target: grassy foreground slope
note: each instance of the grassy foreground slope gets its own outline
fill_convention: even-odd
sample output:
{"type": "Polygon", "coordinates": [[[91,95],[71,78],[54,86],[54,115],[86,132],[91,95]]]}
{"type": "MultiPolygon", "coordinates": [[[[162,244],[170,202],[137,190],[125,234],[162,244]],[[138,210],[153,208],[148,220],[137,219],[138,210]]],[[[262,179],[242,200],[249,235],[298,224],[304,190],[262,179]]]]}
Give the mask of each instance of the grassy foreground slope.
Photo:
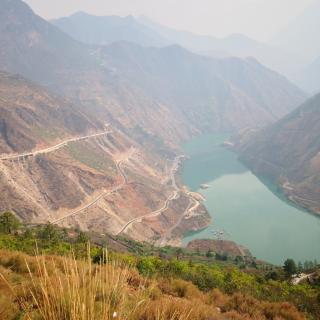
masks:
{"type": "Polygon", "coordinates": [[[101,241],[93,236],[88,250],[89,235],[75,230],[62,230],[49,225],[33,227],[18,226],[7,214],[10,223],[0,215],[0,319],[78,319],[93,320],[97,319],[168,320],[197,319],[201,320],[254,319],[258,320],[275,319],[297,320],[304,319],[319,319],[320,315],[319,299],[320,295],[319,281],[312,284],[305,283],[293,286],[290,282],[290,275],[280,268],[269,265],[248,264],[242,263],[237,265],[235,261],[228,259],[217,259],[213,253],[197,253],[170,247],[159,249],[146,244],[134,242],[128,239],[105,238],[110,249],[107,254],[102,246],[94,244],[101,241]]]}
{"type": "Polygon", "coordinates": [[[0,251],[0,266],[2,280],[1,287],[1,311],[2,319],[71,319],[75,320],[86,319],[130,319],[134,320],[153,319],[208,319],[288,319],[297,320],[304,319],[303,315],[297,311],[296,307],[288,303],[275,303],[259,301],[249,296],[240,293],[229,295],[215,289],[203,293],[193,284],[178,278],[146,278],[140,275],[135,268],[131,268],[124,264],[108,260],[106,264],[102,263],[94,264],[90,258],[85,261],[78,261],[74,259],[54,256],[42,256],[32,257],[16,252],[0,251]]]}

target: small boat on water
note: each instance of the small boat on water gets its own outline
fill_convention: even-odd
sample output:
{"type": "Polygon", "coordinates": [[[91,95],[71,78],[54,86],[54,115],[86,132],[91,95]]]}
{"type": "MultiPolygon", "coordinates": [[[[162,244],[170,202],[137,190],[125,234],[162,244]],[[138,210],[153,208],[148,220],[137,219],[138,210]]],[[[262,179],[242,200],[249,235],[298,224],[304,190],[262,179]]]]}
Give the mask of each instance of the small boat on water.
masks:
{"type": "Polygon", "coordinates": [[[210,186],[207,184],[201,184],[200,187],[202,189],[208,189],[210,186]]]}
{"type": "Polygon", "coordinates": [[[227,140],[223,142],[222,146],[227,147],[232,147],[230,148],[234,147],[234,143],[230,141],[227,140]]]}

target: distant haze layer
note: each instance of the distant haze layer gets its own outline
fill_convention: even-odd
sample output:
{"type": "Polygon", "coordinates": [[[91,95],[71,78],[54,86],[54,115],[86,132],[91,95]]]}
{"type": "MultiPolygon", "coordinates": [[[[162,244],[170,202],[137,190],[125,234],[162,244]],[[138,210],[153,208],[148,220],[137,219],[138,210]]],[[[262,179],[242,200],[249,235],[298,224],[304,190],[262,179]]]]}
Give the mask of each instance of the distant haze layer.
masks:
{"type": "Polygon", "coordinates": [[[311,4],[314,0],[226,0],[160,0],[109,0],[105,1],[101,0],[59,0],[52,2],[40,0],[25,0],[35,11],[35,12],[48,19],[69,15],[80,10],[93,14],[100,15],[118,15],[122,16],[131,15],[145,15],[158,22],[174,28],[185,30],[200,34],[208,34],[216,36],[224,36],[234,33],[242,33],[259,40],[264,40],[268,39],[275,33],[282,29],[296,16],[302,13],[305,8],[311,4]]]}

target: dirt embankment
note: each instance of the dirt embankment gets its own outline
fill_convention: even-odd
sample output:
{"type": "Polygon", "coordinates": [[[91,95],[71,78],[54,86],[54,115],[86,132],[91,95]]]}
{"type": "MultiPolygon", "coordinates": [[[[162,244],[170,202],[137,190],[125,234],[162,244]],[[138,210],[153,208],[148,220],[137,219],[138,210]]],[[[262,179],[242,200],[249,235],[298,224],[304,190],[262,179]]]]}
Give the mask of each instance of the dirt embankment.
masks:
{"type": "Polygon", "coordinates": [[[226,255],[234,257],[240,256],[245,257],[251,257],[252,255],[249,249],[239,245],[232,241],[224,240],[223,240],[198,239],[200,240],[194,240],[188,243],[187,248],[188,249],[194,251],[206,252],[210,251],[221,255],[226,255]]]}

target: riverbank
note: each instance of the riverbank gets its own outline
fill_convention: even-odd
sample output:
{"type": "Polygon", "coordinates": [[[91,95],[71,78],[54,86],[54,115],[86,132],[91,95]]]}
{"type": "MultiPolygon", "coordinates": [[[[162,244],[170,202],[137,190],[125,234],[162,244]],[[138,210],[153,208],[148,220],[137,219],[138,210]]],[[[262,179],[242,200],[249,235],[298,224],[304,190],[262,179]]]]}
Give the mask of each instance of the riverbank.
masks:
{"type": "Polygon", "coordinates": [[[183,239],[184,244],[195,239],[215,239],[216,231],[223,231],[223,240],[232,240],[250,249],[253,255],[263,260],[281,265],[286,258],[292,258],[298,261],[320,259],[320,253],[316,245],[320,240],[320,219],[306,213],[302,210],[289,204],[284,198],[277,195],[239,161],[236,154],[220,146],[228,137],[228,135],[204,135],[196,138],[183,147],[189,159],[183,163],[182,179],[191,191],[198,192],[204,196],[207,200],[204,204],[211,216],[213,221],[208,228],[196,233],[189,234],[183,239]],[[200,189],[200,184],[209,184],[209,189],[200,189]]]}

